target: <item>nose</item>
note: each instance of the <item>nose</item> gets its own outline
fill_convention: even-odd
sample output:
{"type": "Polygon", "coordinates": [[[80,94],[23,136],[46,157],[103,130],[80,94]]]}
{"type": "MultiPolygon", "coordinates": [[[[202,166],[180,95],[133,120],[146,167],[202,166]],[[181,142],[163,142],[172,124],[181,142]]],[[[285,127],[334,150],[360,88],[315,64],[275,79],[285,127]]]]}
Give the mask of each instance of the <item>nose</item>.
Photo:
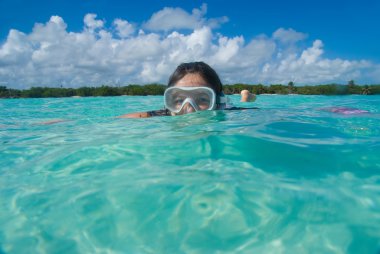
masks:
{"type": "Polygon", "coordinates": [[[186,103],[184,107],[183,106],[183,110],[184,114],[191,113],[195,112],[196,111],[193,106],[189,103],[186,103]]]}

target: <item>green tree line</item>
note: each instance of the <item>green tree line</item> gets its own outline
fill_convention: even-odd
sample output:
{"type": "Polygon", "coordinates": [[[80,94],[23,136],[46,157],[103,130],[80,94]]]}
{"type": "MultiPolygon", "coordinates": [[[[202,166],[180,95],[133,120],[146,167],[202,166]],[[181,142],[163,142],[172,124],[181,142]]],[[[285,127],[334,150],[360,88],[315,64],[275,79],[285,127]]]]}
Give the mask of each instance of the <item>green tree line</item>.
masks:
{"type": "Polygon", "coordinates": [[[37,98],[60,97],[69,97],[78,96],[82,97],[97,96],[110,96],[133,95],[139,95],[143,96],[148,95],[163,95],[166,87],[167,86],[159,84],[155,84],[139,85],[136,84],[120,87],[105,86],[95,87],[65,88],[37,87],[33,87],[29,89],[21,90],[8,88],[4,86],[0,86],[0,98],[37,98]]]}
{"type": "MultiPolygon", "coordinates": [[[[139,85],[135,84],[126,86],[118,87],[107,86],[93,87],[67,88],[33,87],[29,89],[21,90],[8,88],[4,86],[0,86],[0,98],[36,98],[59,97],[69,97],[78,96],[82,97],[95,96],[110,96],[133,95],[138,95],[142,96],[149,95],[163,95],[165,90],[166,86],[161,84],[155,84],[139,85]]],[[[264,85],[262,84],[228,84],[223,86],[224,92],[226,94],[238,94],[245,89],[255,94],[290,94],[313,95],[338,95],[361,94],[367,95],[380,94],[380,85],[356,85],[353,81],[349,81],[347,85],[335,84],[313,85],[299,86],[295,86],[293,82],[289,82],[287,85],[279,84],[264,85]]]]}
{"type": "Polygon", "coordinates": [[[276,84],[267,85],[258,84],[256,85],[242,84],[224,85],[224,94],[236,94],[245,89],[255,94],[290,94],[313,95],[348,95],[352,94],[365,95],[380,94],[380,84],[372,85],[356,85],[353,81],[349,81],[348,85],[336,84],[310,85],[300,86],[295,86],[293,82],[289,82],[288,85],[276,84]]]}

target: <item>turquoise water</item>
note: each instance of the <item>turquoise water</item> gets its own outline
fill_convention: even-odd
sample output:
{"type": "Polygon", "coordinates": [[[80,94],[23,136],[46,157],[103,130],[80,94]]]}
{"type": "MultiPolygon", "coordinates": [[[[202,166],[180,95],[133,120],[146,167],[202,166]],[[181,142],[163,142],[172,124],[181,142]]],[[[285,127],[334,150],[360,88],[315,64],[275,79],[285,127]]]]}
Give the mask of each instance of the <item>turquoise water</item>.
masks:
{"type": "MultiPolygon", "coordinates": [[[[156,109],[162,106],[162,97],[115,97],[0,100],[0,253],[369,253],[378,254],[380,247],[380,96],[347,96],[335,97],[313,96],[277,96],[261,95],[253,105],[258,106],[260,110],[220,112],[203,112],[177,117],[158,117],[146,119],[118,119],[114,117],[125,113],[156,109]],[[359,108],[370,113],[347,115],[330,112],[329,108],[334,106],[359,108]],[[56,119],[65,121],[49,124],[42,124],[56,119]]],[[[230,96],[235,105],[240,105],[238,96],[230,96]]]]}

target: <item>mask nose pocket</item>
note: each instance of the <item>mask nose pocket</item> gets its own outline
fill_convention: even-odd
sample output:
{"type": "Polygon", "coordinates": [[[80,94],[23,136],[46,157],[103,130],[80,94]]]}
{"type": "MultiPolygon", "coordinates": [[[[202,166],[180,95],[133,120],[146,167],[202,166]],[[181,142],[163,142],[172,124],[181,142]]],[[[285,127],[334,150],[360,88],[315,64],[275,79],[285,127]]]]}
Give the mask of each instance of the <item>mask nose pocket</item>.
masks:
{"type": "Polygon", "coordinates": [[[183,109],[184,113],[192,113],[197,111],[191,103],[187,103],[185,104],[183,109]]]}

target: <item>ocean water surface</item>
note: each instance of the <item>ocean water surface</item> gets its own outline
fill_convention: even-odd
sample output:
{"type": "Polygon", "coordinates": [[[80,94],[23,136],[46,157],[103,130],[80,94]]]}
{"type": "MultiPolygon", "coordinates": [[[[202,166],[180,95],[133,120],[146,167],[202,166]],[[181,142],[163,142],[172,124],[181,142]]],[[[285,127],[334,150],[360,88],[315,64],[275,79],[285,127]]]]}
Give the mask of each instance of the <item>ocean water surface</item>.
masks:
{"type": "Polygon", "coordinates": [[[258,106],[259,110],[201,112],[177,117],[157,117],[145,119],[120,119],[115,117],[126,113],[162,108],[163,98],[159,96],[27,99],[0,99],[0,253],[368,253],[379,254],[380,248],[380,96],[278,96],[260,95],[255,103],[241,104],[237,95],[229,97],[236,106],[258,106]]]}

